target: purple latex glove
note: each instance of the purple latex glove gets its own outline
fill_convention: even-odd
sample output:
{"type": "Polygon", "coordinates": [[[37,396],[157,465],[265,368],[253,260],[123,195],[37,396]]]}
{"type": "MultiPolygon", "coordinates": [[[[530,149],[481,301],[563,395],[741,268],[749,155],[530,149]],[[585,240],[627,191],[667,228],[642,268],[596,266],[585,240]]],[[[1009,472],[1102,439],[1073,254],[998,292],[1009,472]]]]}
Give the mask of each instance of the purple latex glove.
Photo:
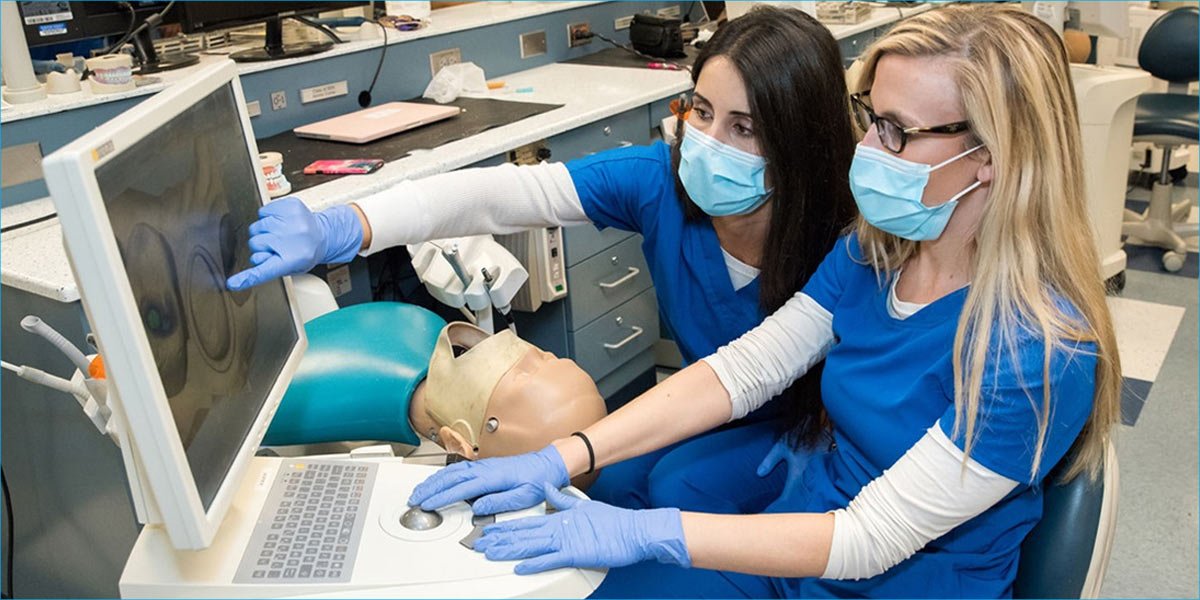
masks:
{"type": "Polygon", "coordinates": [[[506,560],[525,559],[514,568],[517,574],[531,574],[563,567],[598,568],[618,567],[649,560],[686,567],[691,567],[691,560],[685,543],[680,510],[673,508],[638,510],[623,509],[596,501],[586,500],[567,495],[551,485],[544,484],[543,492],[546,498],[559,512],[548,515],[524,518],[495,524],[485,527],[481,538],[475,542],[474,549],[485,554],[489,560],[506,560]]]}
{"type": "Polygon", "coordinates": [[[313,214],[302,201],[294,197],[286,197],[269,203],[258,210],[260,219],[249,226],[250,261],[254,266],[227,278],[227,288],[232,291],[239,291],[284,276],[307,272],[319,264],[350,262],[360,250],[364,234],[361,222],[353,208],[347,205],[340,205],[313,214]]]}

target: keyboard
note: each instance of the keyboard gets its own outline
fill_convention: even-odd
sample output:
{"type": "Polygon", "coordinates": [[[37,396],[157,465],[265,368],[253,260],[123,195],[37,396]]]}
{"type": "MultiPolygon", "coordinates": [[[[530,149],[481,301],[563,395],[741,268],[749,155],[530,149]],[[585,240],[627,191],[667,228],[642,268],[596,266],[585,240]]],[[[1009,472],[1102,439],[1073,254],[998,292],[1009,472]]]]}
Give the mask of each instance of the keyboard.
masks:
{"type": "Polygon", "coordinates": [[[234,578],[234,583],[334,583],[350,581],[378,466],[371,463],[351,464],[347,461],[296,460],[283,463],[277,474],[234,578]]]}

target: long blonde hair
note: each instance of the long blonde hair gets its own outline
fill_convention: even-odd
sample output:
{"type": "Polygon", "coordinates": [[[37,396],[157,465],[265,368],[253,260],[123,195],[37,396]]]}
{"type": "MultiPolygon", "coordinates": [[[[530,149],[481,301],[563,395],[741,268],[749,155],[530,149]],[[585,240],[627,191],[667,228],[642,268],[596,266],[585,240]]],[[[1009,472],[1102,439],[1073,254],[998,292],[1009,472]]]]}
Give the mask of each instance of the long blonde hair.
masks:
{"type": "MultiPolygon", "coordinates": [[[[955,419],[954,438],[964,432],[968,457],[979,430],[977,419],[992,335],[1015,361],[1017,336],[1025,330],[1044,340],[1043,391],[1040,403],[1029,397],[1039,421],[1031,478],[1035,478],[1041,462],[1051,412],[1050,369],[1052,350],[1092,341],[1097,349],[1095,393],[1091,414],[1075,444],[1075,458],[1063,477],[1067,480],[1086,470],[1093,479],[1103,465],[1106,444],[1119,412],[1120,365],[1111,321],[1085,201],[1082,153],[1075,98],[1064,44],[1044,22],[1018,8],[993,5],[958,5],[939,8],[903,21],[867,51],[860,90],[869,87],[881,56],[936,57],[950,64],[973,135],[989,151],[994,175],[986,208],[975,236],[972,281],[956,331],[953,353],[955,419]],[[1079,314],[1065,314],[1055,301],[1068,301],[1079,314]]],[[[916,252],[916,243],[881,231],[859,218],[855,227],[866,259],[878,271],[893,272],[916,252]]]]}

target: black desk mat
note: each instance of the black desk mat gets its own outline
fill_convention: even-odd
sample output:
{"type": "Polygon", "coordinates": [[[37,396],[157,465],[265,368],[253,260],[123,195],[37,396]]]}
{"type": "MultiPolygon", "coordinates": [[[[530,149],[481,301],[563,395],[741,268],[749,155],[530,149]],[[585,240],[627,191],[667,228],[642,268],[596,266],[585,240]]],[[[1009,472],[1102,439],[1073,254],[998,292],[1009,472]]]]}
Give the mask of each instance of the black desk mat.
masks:
{"type": "MultiPolygon", "coordinates": [[[[483,98],[459,98],[449,104],[465,109],[463,113],[455,117],[391,136],[366,144],[354,144],[301,138],[288,131],[256,141],[260,152],[278,152],[282,154],[286,177],[291,184],[293,192],[315,186],[348,175],[304,175],[303,168],[316,160],[376,158],[390,162],[402,158],[417,149],[429,149],[558,108],[563,105],[512,101],[483,98]]],[[[429,102],[422,99],[415,99],[411,102],[429,102]]]]}
{"type": "MultiPolygon", "coordinates": [[[[632,68],[646,68],[647,63],[652,61],[620,48],[612,47],[584,56],[568,60],[563,62],[570,64],[632,68]]],[[[687,55],[687,58],[661,59],[652,59],[661,62],[672,62],[685,66],[691,66],[700,51],[689,45],[685,45],[684,50],[687,55]]]]}

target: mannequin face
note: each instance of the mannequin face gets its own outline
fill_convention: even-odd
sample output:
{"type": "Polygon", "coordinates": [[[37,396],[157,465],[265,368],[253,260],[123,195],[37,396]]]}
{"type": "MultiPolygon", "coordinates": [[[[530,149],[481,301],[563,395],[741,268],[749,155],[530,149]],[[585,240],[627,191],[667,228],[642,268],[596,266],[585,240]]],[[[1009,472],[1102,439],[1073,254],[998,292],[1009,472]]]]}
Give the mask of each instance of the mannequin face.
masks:
{"type": "MultiPolygon", "coordinates": [[[[606,416],[605,404],[590,376],[571,360],[557,358],[552,354],[529,345],[524,353],[499,379],[490,394],[476,445],[458,430],[435,420],[429,414],[424,382],[417,390],[410,404],[410,421],[418,433],[435,441],[447,450],[471,459],[513,455],[541,449],[553,440],[583,429],[606,416]]],[[[473,336],[457,330],[450,340],[463,349],[486,338],[473,336]]],[[[440,376],[432,371],[430,377],[440,376]]]]}

